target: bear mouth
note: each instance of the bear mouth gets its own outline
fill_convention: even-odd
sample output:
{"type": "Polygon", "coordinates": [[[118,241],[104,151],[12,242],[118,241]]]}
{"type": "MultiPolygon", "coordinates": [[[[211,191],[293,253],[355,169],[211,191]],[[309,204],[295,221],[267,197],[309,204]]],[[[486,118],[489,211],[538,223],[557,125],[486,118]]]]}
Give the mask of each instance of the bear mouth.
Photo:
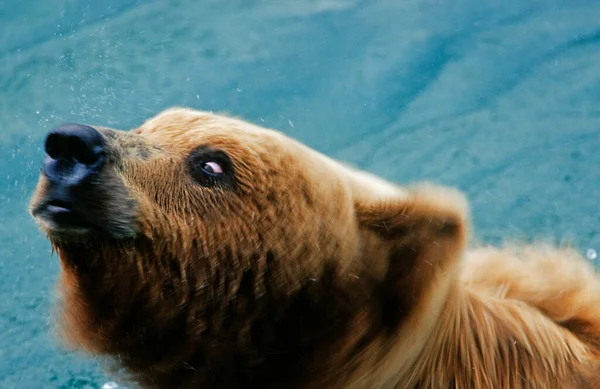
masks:
{"type": "Polygon", "coordinates": [[[140,231],[137,222],[137,204],[129,195],[119,179],[109,177],[99,180],[97,185],[92,185],[86,188],[69,188],[59,185],[51,185],[46,182],[38,191],[30,206],[30,214],[50,239],[63,240],[70,238],[84,239],[108,237],[114,239],[134,237],[140,231]]]}
{"type": "Polygon", "coordinates": [[[52,233],[72,233],[81,234],[86,233],[93,229],[93,225],[86,221],[82,214],[76,210],[71,202],[59,199],[49,199],[40,203],[34,207],[31,213],[36,220],[40,224],[47,230],[52,233]]]}

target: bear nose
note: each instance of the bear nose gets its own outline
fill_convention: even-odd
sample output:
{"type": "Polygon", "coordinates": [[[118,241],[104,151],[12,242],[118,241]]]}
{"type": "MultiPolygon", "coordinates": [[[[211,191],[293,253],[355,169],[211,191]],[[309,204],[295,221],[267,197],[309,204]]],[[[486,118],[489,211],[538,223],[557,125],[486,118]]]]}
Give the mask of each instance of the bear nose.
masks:
{"type": "Polygon", "coordinates": [[[46,154],[43,164],[43,172],[52,183],[59,183],[71,186],[86,182],[102,166],[105,159],[105,143],[104,138],[100,132],[90,126],[72,123],[65,123],[51,130],[46,138],[44,149],[46,154]]]}

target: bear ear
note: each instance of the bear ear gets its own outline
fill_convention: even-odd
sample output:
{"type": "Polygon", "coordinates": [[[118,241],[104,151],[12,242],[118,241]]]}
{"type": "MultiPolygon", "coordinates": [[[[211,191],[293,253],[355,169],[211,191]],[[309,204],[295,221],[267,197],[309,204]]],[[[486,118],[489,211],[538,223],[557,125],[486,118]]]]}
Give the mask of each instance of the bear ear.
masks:
{"type": "Polygon", "coordinates": [[[380,281],[379,288],[383,323],[391,328],[397,328],[413,318],[425,318],[433,312],[438,312],[452,283],[458,276],[459,262],[466,245],[467,231],[468,206],[465,197],[458,191],[450,188],[426,184],[422,184],[380,200],[375,198],[355,201],[356,213],[360,229],[363,233],[363,252],[367,253],[364,259],[370,272],[380,281]]]}
{"type": "Polygon", "coordinates": [[[455,189],[427,183],[422,183],[408,189],[396,198],[387,198],[383,200],[361,200],[356,202],[355,206],[359,225],[362,229],[373,233],[394,248],[395,252],[407,250],[423,254],[433,248],[440,253],[454,251],[462,248],[465,243],[468,231],[468,204],[464,195],[455,189]]]}

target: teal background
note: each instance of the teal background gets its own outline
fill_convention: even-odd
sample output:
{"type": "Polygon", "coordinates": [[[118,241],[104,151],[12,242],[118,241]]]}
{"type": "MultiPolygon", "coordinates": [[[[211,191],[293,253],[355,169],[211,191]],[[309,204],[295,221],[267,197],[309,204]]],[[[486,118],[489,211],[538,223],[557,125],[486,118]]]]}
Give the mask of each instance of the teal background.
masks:
{"type": "Polygon", "coordinates": [[[471,199],[477,239],[497,243],[501,238],[572,240],[583,252],[600,248],[598,197],[600,189],[600,2],[576,0],[382,0],[218,1],[0,0],[0,388],[98,388],[108,380],[93,360],[62,351],[50,329],[50,308],[59,264],[25,209],[38,175],[44,132],[66,120],[129,129],[167,106],[180,105],[227,112],[282,131],[323,152],[400,183],[428,179],[465,190],[471,199]]]}

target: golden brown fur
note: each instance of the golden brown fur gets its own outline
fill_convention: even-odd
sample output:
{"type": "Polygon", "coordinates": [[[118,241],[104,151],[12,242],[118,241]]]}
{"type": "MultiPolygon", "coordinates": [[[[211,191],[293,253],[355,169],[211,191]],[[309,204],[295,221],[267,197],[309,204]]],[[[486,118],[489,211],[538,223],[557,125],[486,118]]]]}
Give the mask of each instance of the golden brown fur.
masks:
{"type": "MultiPolygon", "coordinates": [[[[244,387],[316,389],[507,388],[596,388],[600,383],[600,283],[594,271],[574,250],[530,245],[514,249],[468,248],[469,218],[466,199],[454,189],[425,184],[403,189],[340,164],[276,132],[227,117],[185,109],[169,109],[127,134],[97,127],[106,137],[111,159],[87,197],[91,219],[89,231],[62,231],[37,218],[61,258],[62,313],[59,326],[66,339],[76,348],[111,357],[146,388],[237,388],[244,387]],[[193,182],[184,162],[194,149],[207,145],[230,155],[235,176],[232,187],[202,187],[193,182]]],[[[32,202],[32,210],[44,202],[49,185],[42,175],[32,202]]]]}

